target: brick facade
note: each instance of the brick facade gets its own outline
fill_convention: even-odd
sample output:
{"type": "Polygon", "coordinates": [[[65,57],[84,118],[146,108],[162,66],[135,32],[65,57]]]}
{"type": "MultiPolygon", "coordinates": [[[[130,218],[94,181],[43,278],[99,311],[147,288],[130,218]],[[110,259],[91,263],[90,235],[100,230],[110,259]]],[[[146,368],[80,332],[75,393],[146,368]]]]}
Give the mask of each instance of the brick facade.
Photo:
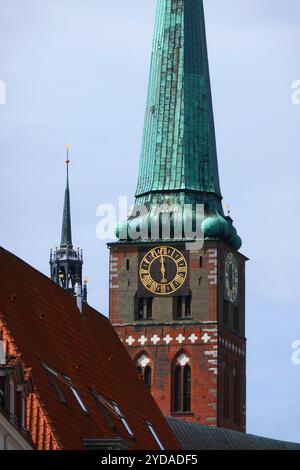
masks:
{"type": "MultiPolygon", "coordinates": [[[[234,251],[239,273],[239,299],[237,309],[228,302],[226,318],[224,318],[225,301],[224,297],[224,273],[225,257],[228,252],[233,253],[232,248],[220,241],[206,241],[202,250],[184,252],[188,265],[188,280],[191,297],[191,317],[178,320],[174,315],[174,297],[157,297],[153,298],[152,318],[139,320],[135,317],[136,299],[139,295],[139,252],[142,248],[142,244],[128,244],[116,243],[110,245],[110,319],[133,360],[138,366],[138,359],[145,356],[151,368],[151,391],[165,416],[172,415],[204,424],[221,426],[241,431],[245,431],[246,417],[245,371],[246,357],[245,322],[245,257],[234,251]],[[191,411],[187,413],[173,413],[174,392],[174,368],[178,359],[183,353],[191,370],[191,411]],[[233,317],[238,314],[238,319],[233,317]]],[[[183,252],[185,245],[175,242],[170,244],[183,252]]]]}

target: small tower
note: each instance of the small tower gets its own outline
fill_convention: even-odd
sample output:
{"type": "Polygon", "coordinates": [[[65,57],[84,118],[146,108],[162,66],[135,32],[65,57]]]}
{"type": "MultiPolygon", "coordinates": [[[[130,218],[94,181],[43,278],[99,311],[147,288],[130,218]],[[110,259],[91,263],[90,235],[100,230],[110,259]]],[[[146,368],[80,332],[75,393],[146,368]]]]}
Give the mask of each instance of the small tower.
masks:
{"type": "Polygon", "coordinates": [[[85,281],[83,286],[82,271],[83,259],[82,250],[73,248],[71,222],[70,192],[69,185],[69,146],[67,146],[67,152],[66,169],[67,177],[64,204],[61,240],[60,249],[56,248],[54,252],[52,249],[50,252],[50,276],[53,281],[72,294],[76,295],[75,289],[77,284],[80,286],[83,300],[87,301],[87,287],[85,281]]]}

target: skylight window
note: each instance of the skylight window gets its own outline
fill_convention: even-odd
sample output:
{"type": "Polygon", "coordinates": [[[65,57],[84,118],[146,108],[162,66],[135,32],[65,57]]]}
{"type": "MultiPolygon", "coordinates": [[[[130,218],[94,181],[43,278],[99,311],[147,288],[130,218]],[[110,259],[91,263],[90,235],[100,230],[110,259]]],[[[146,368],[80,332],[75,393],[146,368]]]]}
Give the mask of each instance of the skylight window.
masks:
{"type": "Polygon", "coordinates": [[[73,394],[81,408],[84,413],[88,414],[88,411],[83,402],[78,392],[75,387],[71,386],[70,387],[70,388],[73,394]]]}
{"type": "Polygon", "coordinates": [[[161,450],[165,450],[165,449],[158,436],[151,422],[147,422],[147,426],[149,430],[154,438],[160,449],[161,450]]]}
{"type": "Polygon", "coordinates": [[[44,363],[42,363],[42,366],[49,372],[57,377],[59,377],[59,374],[53,369],[48,366],[44,363]]]}
{"type": "Polygon", "coordinates": [[[109,410],[114,412],[115,415],[116,413],[114,409],[112,409],[112,405],[108,402],[100,395],[99,395],[97,391],[93,389],[90,389],[90,391],[93,396],[96,400],[98,404],[98,406],[102,413],[106,421],[110,428],[116,430],[115,424],[113,420],[110,415],[109,410]]]}
{"type": "Polygon", "coordinates": [[[86,414],[88,414],[88,411],[85,405],[80,396],[78,391],[74,385],[73,386],[72,380],[71,378],[65,375],[57,373],[56,371],[48,366],[44,363],[42,363],[42,365],[46,370],[50,376],[50,380],[54,388],[59,396],[61,401],[65,403],[67,402],[67,401],[55,378],[56,378],[62,382],[69,387],[80,407],[82,411],[86,414]]]}
{"type": "Polygon", "coordinates": [[[60,377],[58,373],[53,369],[52,369],[49,367],[44,363],[42,363],[43,368],[46,370],[53,388],[55,388],[54,389],[59,397],[60,401],[63,403],[67,403],[67,401],[56,379],[60,379],[60,377]]]}
{"type": "Polygon", "coordinates": [[[124,426],[128,433],[131,437],[134,437],[134,434],[129,425],[126,419],[120,409],[117,403],[115,402],[111,402],[113,408],[119,417],[124,426]]]}

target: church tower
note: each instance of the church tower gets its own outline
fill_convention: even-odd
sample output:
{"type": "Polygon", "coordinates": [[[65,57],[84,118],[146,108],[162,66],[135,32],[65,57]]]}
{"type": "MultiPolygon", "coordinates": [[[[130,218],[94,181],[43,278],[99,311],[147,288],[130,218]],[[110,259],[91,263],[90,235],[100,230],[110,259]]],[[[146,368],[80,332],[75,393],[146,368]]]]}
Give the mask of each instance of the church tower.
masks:
{"type": "Polygon", "coordinates": [[[67,147],[66,174],[66,185],[64,202],[62,226],[61,241],[60,248],[56,248],[54,252],[51,249],[50,256],[50,276],[53,281],[72,294],[81,297],[86,301],[87,299],[87,287],[86,283],[83,283],[82,272],[83,261],[82,250],[73,248],[72,238],[71,217],[70,192],[69,183],[69,147],[67,147]]]}
{"type": "Polygon", "coordinates": [[[239,252],[242,242],[229,215],[224,215],[219,179],[203,5],[202,0],[158,0],[143,139],[136,196],[136,208],[126,222],[119,224],[116,231],[118,241],[110,244],[110,319],[145,382],[165,415],[198,422],[205,425],[218,426],[245,432],[246,424],[246,350],[245,327],[245,257],[239,252]],[[189,231],[181,230],[189,222],[196,236],[192,237],[189,231]],[[194,229],[201,226],[200,234],[194,229]]]}

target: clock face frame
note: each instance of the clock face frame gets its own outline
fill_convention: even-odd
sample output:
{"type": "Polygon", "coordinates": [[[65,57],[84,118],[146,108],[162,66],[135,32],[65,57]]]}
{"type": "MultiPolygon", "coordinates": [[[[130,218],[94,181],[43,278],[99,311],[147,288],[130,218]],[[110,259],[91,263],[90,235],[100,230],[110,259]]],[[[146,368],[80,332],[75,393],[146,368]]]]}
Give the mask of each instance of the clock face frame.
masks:
{"type": "Polygon", "coordinates": [[[238,274],[238,267],[236,259],[232,253],[228,253],[225,260],[225,287],[227,298],[231,303],[237,303],[238,299],[238,287],[239,283],[238,274]]]}
{"type": "Polygon", "coordinates": [[[163,296],[171,295],[173,294],[183,287],[187,278],[188,270],[187,261],[183,253],[176,248],[169,246],[159,246],[151,249],[144,255],[140,263],[139,272],[139,276],[143,287],[150,293],[154,295],[163,296]]]}

